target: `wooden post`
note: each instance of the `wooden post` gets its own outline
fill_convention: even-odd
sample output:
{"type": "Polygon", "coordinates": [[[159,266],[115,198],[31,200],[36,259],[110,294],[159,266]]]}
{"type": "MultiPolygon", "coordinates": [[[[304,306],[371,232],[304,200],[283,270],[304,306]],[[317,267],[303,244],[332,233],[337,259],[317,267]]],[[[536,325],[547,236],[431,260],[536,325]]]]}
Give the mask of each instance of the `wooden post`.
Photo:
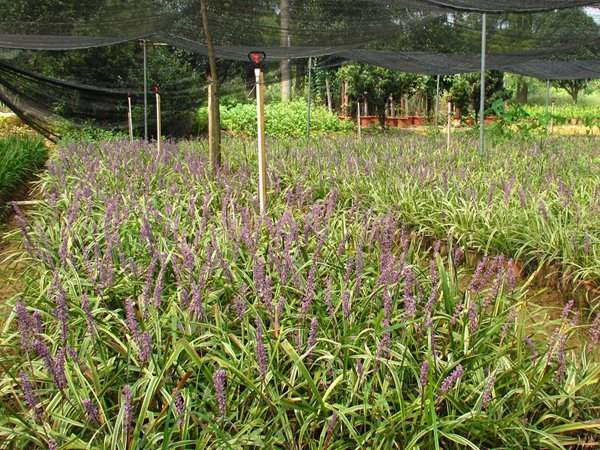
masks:
{"type": "Polygon", "coordinates": [[[257,123],[258,155],[258,165],[259,179],[258,188],[260,209],[261,215],[265,215],[267,208],[267,198],[266,185],[267,181],[266,166],[265,124],[265,115],[264,94],[265,90],[264,85],[264,74],[260,68],[255,68],[256,89],[257,103],[257,123]]]}
{"type": "Polygon", "coordinates": [[[156,121],[157,119],[156,127],[157,137],[156,135],[158,157],[160,157],[161,147],[161,106],[160,99],[159,86],[154,84],[154,89],[156,101],[156,121]]]}
{"type": "Polygon", "coordinates": [[[448,113],[447,134],[447,151],[450,151],[451,136],[452,118],[452,98],[448,96],[448,107],[447,111],[448,113]]]}
{"type": "Polygon", "coordinates": [[[209,158],[213,174],[216,173],[221,165],[221,153],[220,114],[218,92],[218,82],[216,60],[213,43],[209,29],[207,6],[207,0],[200,0],[203,30],[207,47],[209,69],[207,79],[209,88],[208,93],[209,148],[209,158]]]}
{"type": "Polygon", "coordinates": [[[358,133],[358,139],[361,140],[362,138],[362,134],[361,115],[361,105],[360,100],[357,104],[357,113],[358,133]]]}
{"type": "Polygon", "coordinates": [[[342,87],[343,92],[342,97],[342,113],[344,117],[348,117],[350,115],[349,106],[348,85],[348,81],[344,80],[342,87]]]}
{"type": "Polygon", "coordinates": [[[129,130],[130,142],[133,142],[133,132],[132,111],[132,106],[131,93],[129,93],[128,96],[128,124],[129,130]]]}

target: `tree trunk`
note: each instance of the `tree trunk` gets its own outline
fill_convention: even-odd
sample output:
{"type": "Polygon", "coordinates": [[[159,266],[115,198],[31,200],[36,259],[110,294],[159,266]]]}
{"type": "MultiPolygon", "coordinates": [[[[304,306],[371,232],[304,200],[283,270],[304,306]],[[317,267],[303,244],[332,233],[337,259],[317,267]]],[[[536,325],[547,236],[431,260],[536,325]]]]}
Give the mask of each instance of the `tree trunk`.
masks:
{"type": "Polygon", "coordinates": [[[331,91],[329,79],[328,75],[327,74],[325,78],[326,96],[328,109],[331,114],[333,112],[333,108],[331,91]]]}
{"type": "Polygon", "coordinates": [[[344,80],[341,85],[341,110],[342,116],[347,117],[350,115],[349,107],[348,88],[348,81],[344,80]]]}
{"type": "MultiPolygon", "coordinates": [[[[281,100],[288,103],[291,99],[291,72],[289,59],[285,59],[280,62],[281,80],[281,100]]],[[[281,21],[280,25],[281,29],[281,47],[290,47],[289,22],[289,0],[281,0],[280,4],[281,16],[281,21]]]]}
{"type": "Polygon", "coordinates": [[[579,88],[575,87],[572,88],[567,90],[572,98],[575,105],[579,104],[578,103],[578,97],[580,90],[579,88]]]}
{"type": "Polygon", "coordinates": [[[213,174],[217,172],[221,165],[221,155],[220,116],[218,86],[218,78],[217,74],[216,61],[213,44],[209,29],[207,6],[207,0],[200,0],[203,29],[207,47],[209,64],[209,71],[207,79],[209,85],[208,96],[209,143],[209,158],[213,174]]]}
{"type": "Polygon", "coordinates": [[[517,88],[517,101],[518,103],[523,105],[528,103],[528,89],[529,87],[527,82],[521,77],[520,77],[518,81],[517,88]]]}

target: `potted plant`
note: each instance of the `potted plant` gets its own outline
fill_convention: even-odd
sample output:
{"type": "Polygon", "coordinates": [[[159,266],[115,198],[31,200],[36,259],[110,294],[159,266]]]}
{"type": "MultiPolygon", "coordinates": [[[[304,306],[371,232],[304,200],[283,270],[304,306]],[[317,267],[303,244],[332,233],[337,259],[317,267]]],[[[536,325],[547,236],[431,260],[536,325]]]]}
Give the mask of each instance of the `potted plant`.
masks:
{"type": "Polygon", "coordinates": [[[407,128],[411,126],[412,124],[412,118],[407,116],[403,117],[399,117],[398,120],[398,128],[407,128]]]}

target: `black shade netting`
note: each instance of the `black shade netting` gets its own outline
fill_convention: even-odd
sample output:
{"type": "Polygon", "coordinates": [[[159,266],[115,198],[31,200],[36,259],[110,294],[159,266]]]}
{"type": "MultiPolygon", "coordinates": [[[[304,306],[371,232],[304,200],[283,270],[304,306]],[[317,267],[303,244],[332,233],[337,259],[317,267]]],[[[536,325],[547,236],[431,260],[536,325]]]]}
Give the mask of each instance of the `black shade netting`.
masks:
{"type": "MultiPolygon", "coordinates": [[[[247,63],[247,53],[258,48],[268,54],[268,84],[280,81],[280,61],[293,60],[292,74],[298,82],[306,75],[308,57],[319,58],[322,65],[338,65],[348,60],[401,71],[435,76],[479,71],[483,17],[481,12],[486,12],[487,68],[552,80],[599,78],[600,10],[594,2],[578,0],[388,0],[310,0],[207,0],[209,27],[216,47],[221,93],[240,99],[252,97],[253,75],[247,63]]],[[[0,49],[0,87],[1,99],[30,123],[47,134],[59,132],[58,117],[78,126],[90,123],[107,128],[127,128],[127,93],[132,92],[134,125],[138,134],[142,132],[144,112],[143,46],[147,47],[148,85],[160,84],[164,126],[174,135],[194,134],[194,115],[206,98],[207,49],[202,27],[200,0],[146,0],[131,2],[115,2],[111,0],[15,0],[0,6],[0,49]]],[[[150,129],[154,127],[153,94],[148,92],[146,121],[150,129]]]]}

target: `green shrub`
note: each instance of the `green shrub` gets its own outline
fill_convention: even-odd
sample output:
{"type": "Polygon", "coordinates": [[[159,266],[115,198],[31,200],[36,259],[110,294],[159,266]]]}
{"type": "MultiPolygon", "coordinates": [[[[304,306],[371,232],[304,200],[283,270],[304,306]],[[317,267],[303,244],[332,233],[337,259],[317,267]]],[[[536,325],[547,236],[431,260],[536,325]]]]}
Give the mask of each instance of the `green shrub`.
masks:
{"type": "Polygon", "coordinates": [[[40,138],[21,136],[8,137],[0,140],[0,216],[6,213],[6,203],[12,199],[19,191],[31,178],[33,174],[43,166],[47,157],[47,150],[40,138]]]}
{"type": "Polygon", "coordinates": [[[59,126],[58,134],[61,136],[61,144],[88,142],[96,142],[118,140],[124,139],[128,136],[126,132],[118,130],[109,130],[100,128],[90,125],[86,125],[79,127],[65,122],[59,126]]]}
{"type": "MultiPolygon", "coordinates": [[[[306,134],[307,104],[303,99],[287,103],[274,103],[266,105],[266,131],[268,135],[279,137],[298,137],[306,134]]],[[[224,130],[233,133],[255,136],[257,132],[256,106],[253,102],[248,104],[239,104],[229,107],[221,105],[221,125],[224,130]]],[[[317,134],[337,132],[347,132],[353,130],[354,124],[342,121],[322,106],[313,106],[311,113],[311,131],[317,134]]],[[[196,118],[199,129],[206,131],[208,127],[208,116],[207,107],[202,107],[197,113],[196,118]]]]}

